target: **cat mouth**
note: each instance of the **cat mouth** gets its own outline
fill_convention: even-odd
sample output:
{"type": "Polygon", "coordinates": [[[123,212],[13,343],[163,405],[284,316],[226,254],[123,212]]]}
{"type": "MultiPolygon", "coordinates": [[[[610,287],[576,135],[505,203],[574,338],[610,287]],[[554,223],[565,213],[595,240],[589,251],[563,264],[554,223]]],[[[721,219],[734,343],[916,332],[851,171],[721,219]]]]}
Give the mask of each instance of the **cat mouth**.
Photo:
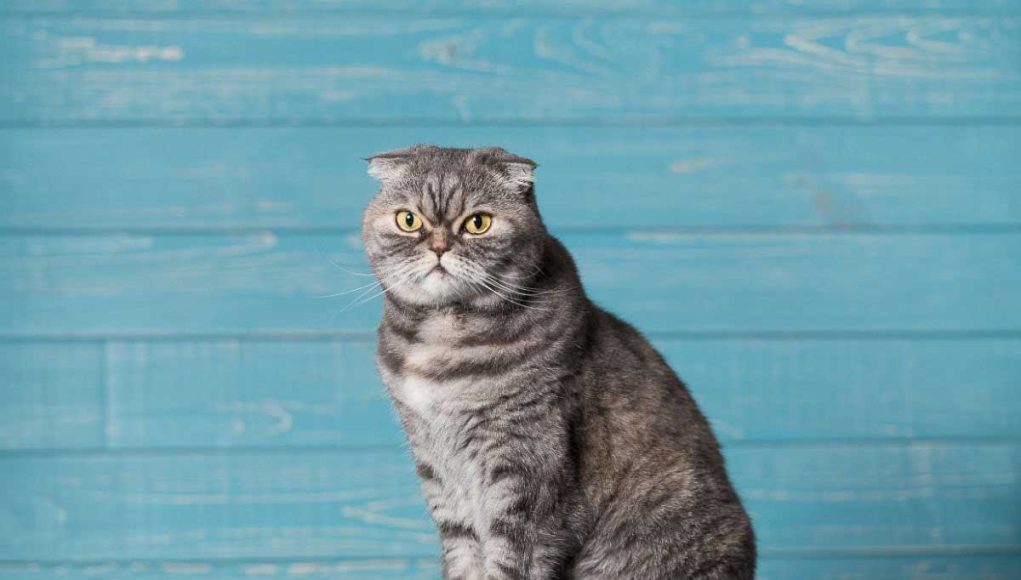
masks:
{"type": "Polygon", "coordinates": [[[438,264],[432,268],[427,275],[431,275],[437,272],[440,276],[447,274],[447,270],[440,264],[438,264]]]}

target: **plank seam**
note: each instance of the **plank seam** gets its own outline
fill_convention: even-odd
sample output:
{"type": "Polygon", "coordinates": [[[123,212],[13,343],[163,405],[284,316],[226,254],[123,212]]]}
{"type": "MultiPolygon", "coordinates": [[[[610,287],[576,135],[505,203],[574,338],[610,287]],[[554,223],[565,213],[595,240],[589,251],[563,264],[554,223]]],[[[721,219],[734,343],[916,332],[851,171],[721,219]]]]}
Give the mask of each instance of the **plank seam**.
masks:
{"type": "MultiPolygon", "coordinates": [[[[686,8],[681,10],[653,9],[634,7],[611,8],[586,6],[577,8],[566,5],[558,11],[542,11],[519,8],[479,7],[471,10],[434,8],[426,9],[401,8],[401,19],[445,18],[530,19],[554,20],[586,18],[622,19],[633,18],[659,18],[705,20],[771,20],[793,18],[808,20],[818,19],[882,17],[975,18],[1014,17],[1021,15],[1021,11],[1013,8],[991,9],[976,8],[951,10],[937,10],[921,8],[859,8],[851,12],[836,9],[807,11],[789,8],[767,12],[756,12],[752,10],[724,12],[686,8]]],[[[299,12],[288,10],[242,10],[208,9],[189,13],[153,10],[90,10],[86,12],[63,9],[41,10],[0,9],[0,19],[18,20],[27,19],[139,19],[169,21],[195,21],[228,19],[253,20],[287,18],[296,19],[331,17],[368,17],[372,18],[393,17],[393,8],[351,8],[339,6],[335,8],[304,8],[299,12]]]]}
{"type": "Polygon", "coordinates": [[[877,115],[866,117],[819,115],[802,115],[793,117],[777,116],[749,117],[618,117],[546,118],[474,119],[470,121],[436,118],[381,119],[275,118],[264,119],[238,118],[211,119],[207,118],[126,119],[92,120],[82,119],[74,120],[10,119],[0,120],[0,130],[43,129],[92,129],[189,128],[215,129],[262,128],[326,128],[331,127],[410,128],[533,127],[573,127],[588,128],[611,127],[726,127],[730,128],[751,127],[830,127],[923,126],[937,127],[948,126],[1021,126],[1021,115],[989,116],[985,115],[940,117],[927,115],[913,116],[877,115]]]}
{"type": "MultiPolygon", "coordinates": [[[[846,235],[867,236],[930,235],[946,236],[965,235],[1000,235],[1021,233],[1021,222],[1012,223],[929,223],[896,225],[888,224],[790,225],[745,225],[709,226],[643,227],[639,225],[564,226],[551,228],[554,234],[615,235],[627,234],[654,235],[689,235],[712,236],[753,235],[785,236],[790,235],[820,235],[829,236],[846,235]]],[[[209,226],[189,227],[185,226],[117,227],[38,227],[0,226],[0,237],[93,236],[127,235],[176,237],[187,236],[244,236],[271,233],[300,236],[344,236],[360,233],[358,226],[257,226],[209,226]]]]}
{"type": "MultiPolygon", "coordinates": [[[[845,557],[860,558],[883,557],[966,556],[978,555],[1009,556],[1021,554],[1021,545],[996,545],[928,546],[914,546],[892,547],[883,546],[852,548],[787,549],[764,548],[759,551],[760,558],[828,558],[845,557]]],[[[384,557],[334,558],[252,557],[223,557],[204,559],[98,559],[10,560],[0,560],[0,567],[28,566],[40,564],[51,566],[67,565],[72,566],[101,565],[100,564],[123,566],[142,563],[195,564],[210,564],[231,565],[251,563],[273,564],[304,563],[330,563],[385,562],[432,563],[433,559],[426,556],[413,556],[405,558],[384,557]]]]}
{"type": "MultiPolygon", "coordinates": [[[[406,446],[397,443],[388,445],[303,445],[208,447],[186,446],[169,447],[49,448],[0,449],[0,460],[20,458],[89,458],[197,456],[206,457],[239,456],[269,456],[287,454],[314,455],[343,453],[349,455],[384,454],[407,454],[406,446]]],[[[756,439],[738,440],[721,438],[724,449],[811,448],[853,448],[858,449],[955,447],[966,446],[1006,446],[1021,447],[1021,437],[956,436],[952,437],[924,437],[850,438],[756,439]]]]}
{"type": "MultiPolygon", "coordinates": [[[[658,340],[698,341],[727,340],[803,341],[812,340],[861,340],[865,341],[900,340],[1021,340],[1021,329],[966,329],[910,330],[886,329],[866,331],[838,330],[735,331],[650,331],[642,333],[647,337],[658,340]]],[[[209,333],[147,333],[129,332],[37,334],[23,333],[0,334],[0,343],[54,343],[153,342],[218,342],[222,341],[265,342],[375,342],[376,334],[372,331],[339,331],[290,330],[286,331],[261,331],[209,333]]]]}

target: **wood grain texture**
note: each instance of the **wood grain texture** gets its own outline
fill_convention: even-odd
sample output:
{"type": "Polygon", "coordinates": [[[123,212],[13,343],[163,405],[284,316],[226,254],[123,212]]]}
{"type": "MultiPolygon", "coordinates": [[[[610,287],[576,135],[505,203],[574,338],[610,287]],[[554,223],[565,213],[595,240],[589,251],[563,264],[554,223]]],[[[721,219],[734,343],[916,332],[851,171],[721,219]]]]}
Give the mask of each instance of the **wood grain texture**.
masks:
{"type": "Polygon", "coordinates": [[[798,578],[809,578],[816,580],[1012,580],[1021,576],[1021,558],[1015,552],[995,555],[959,555],[929,556],[905,555],[882,557],[866,557],[780,558],[762,557],[756,576],[757,580],[786,580],[798,578]]]}
{"type": "Polygon", "coordinates": [[[451,18],[402,20],[386,17],[326,17],[238,19],[7,18],[0,23],[0,59],[5,63],[0,82],[0,125],[101,123],[236,124],[463,122],[647,122],[704,119],[847,119],[990,118],[1016,121],[1021,110],[1021,27],[1018,19],[926,16],[755,19],[711,18],[693,20],[636,18],[548,19],[451,18]]]}
{"type": "MultiPolygon", "coordinates": [[[[1021,374],[1021,342],[1014,340],[694,340],[660,339],[654,343],[686,381],[724,442],[988,437],[1021,438],[1021,427],[1015,419],[1016,380],[1021,374]]],[[[294,446],[365,447],[402,444],[404,439],[374,368],[374,346],[370,340],[352,342],[329,340],[295,341],[205,340],[201,341],[114,342],[107,347],[108,446],[125,449],[294,446]]],[[[69,445],[75,444],[74,433],[63,431],[69,445]]]]}
{"type": "MultiPolygon", "coordinates": [[[[97,345],[72,343],[0,345],[0,360],[6,361],[4,423],[0,446],[10,449],[111,447],[128,449],[293,446],[366,447],[402,443],[403,437],[374,370],[372,341],[316,340],[203,340],[197,341],[111,342],[104,357],[97,345]],[[100,384],[99,366],[105,367],[105,383],[100,384]]],[[[659,339],[654,342],[690,386],[720,436],[726,442],[982,437],[1018,438],[1021,433],[1014,416],[1016,377],[1021,375],[1021,347],[1016,340],[875,339],[863,340],[699,340],[659,339]]]]}
{"type": "Polygon", "coordinates": [[[0,228],[27,230],[184,229],[189,231],[240,228],[357,228],[363,208],[377,187],[365,173],[364,156],[422,141],[459,146],[500,145],[538,160],[538,197],[545,220],[554,227],[656,227],[723,228],[995,226],[1021,225],[1021,126],[881,126],[877,127],[535,127],[481,128],[406,127],[377,128],[111,129],[9,129],[0,131],[0,228]]]}
{"type": "MultiPolygon", "coordinates": [[[[82,577],[112,580],[202,578],[214,578],[218,580],[249,580],[253,577],[342,578],[346,580],[434,580],[439,577],[438,563],[432,559],[421,559],[252,561],[237,563],[218,561],[103,561],[80,564],[37,562],[9,564],[0,563],[0,579],[39,579],[57,577],[82,577]]],[[[953,555],[904,555],[881,557],[787,557],[767,556],[760,558],[757,576],[758,580],[786,580],[805,577],[815,580],[973,580],[1015,580],[1021,572],[1021,558],[1013,554],[953,555]]]]}
{"type": "MultiPolygon", "coordinates": [[[[406,451],[396,449],[357,453],[309,452],[144,455],[0,456],[0,559],[26,561],[296,559],[345,557],[371,559],[434,557],[437,547],[406,451]]],[[[1012,444],[917,443],[905,445],[861,445],[733,447],[727,451],[731,474],[755,521],[764,554],[812,554],[846,550],[863,554],[924,546],[929,554],[970,552],[976,546],[1012,546],[1021,541],[1017,497],[1021,448],[1012,444]]]]}
{"type": "Polygon", "coordinates": [[[505,15],[538,14],[607,14],[714,15],[771,15],[853,13],[923,13],[1015,14],[1020,10],[1013,0],[836,0],[818,0],[811,2],[800,0],[690,0],[683,2],[667,0],[484,0],[467,4],[460,0],[139,0],[9,0],[0,5],[0,14],[141,14],[187,16],[206,14],[267,14],[352,13],[396,11],[400,14],[466,14],[491,13],[505,15]]]}
{"type": "Polygon", "coordinates": [[[105,404],[102,347],[94,343],[34,343],[0,342],[0,449],[67,448],[95,448],[104,446],[105,404]]]}
{"type": "MultiPolygon", "coordinates": [[[[585,284],[593,298],[648,332],[903,331],[1001,331],[1021,328],[1021,235],[1015,233],[943,234],[721,234],[712,236],[651,231],[568,233],[561,237],[576,257],[585,284]]],[[[323,298],[367,283],[351,272],[367,272],[358,235],[264,234],[247,235],[177,235],[11,236],[0,238],[0,301],[8,307],[0,311],[0,335],[56,335],[278,333],[337,331],[369,332],[378,324],[378,301],[358,305],[349,295],[323,298]]]]}
{"type": "Polygon", "coordinates": [[[312,454],[284,450],[275,454],[210,454],[58,456],[13,456],[0,458],[0,488],[5,490],[0,516],[0,560],[210,559],[335,557],[338,553],[350,558],[435,557],[435,534],[417,490],[417,482],[408,456],[396,446],[389,452],[342,454],[331,452],[312,454]]]}
{"type": "Polygon", "coordinates": [[[365,340],[353,342],[323,341],[266,342],[262,341],[134,342],[114,342],[107,347],[110,446],[117,448],[286,446],[348,446],[361,447],[400,444],[404,439],[388,398],[375,370],[373,341],[365,340]]]}
{"type": "MultiPolygon", "coordinates": [[[[249,580],[253,578],[296,578],[362,580],[435,580],[441,576],[438,561],[430,558],[403,559],[402,558],[366,560],[253,560],[242,562],[227,562],[220,560],[198,561],[101,561],[85,563],[70,563],[30,562],[7,564],[0,563],[0,579],[37,579],[59,577],[101,578],[105,580],[163,579],[210,578],[217,580],[249,580]]],[[[991,564],[986,564],[985,569],[994,569],[991,564]]]]}
{"type": "Polygon", "coordinates": [[[762,548],[759,578],[858,580],[1021,578],[1021,267],[1021,3],[1014,0],[521,0],[142,0],[8,0],[0,12],[0,578],[437,578],[436,543],[402,438],[371,361],[379,301],[345,309],[357,294],[324,298],[367,282],[356,226],[373,189],[362,156],[419,141],[465,146],[498,144],[539,160],[539,199],[544,216],[575,254],[595,299],[645,330],[687,382],[724,443],[730,470],[753,515],[762,548]]]}

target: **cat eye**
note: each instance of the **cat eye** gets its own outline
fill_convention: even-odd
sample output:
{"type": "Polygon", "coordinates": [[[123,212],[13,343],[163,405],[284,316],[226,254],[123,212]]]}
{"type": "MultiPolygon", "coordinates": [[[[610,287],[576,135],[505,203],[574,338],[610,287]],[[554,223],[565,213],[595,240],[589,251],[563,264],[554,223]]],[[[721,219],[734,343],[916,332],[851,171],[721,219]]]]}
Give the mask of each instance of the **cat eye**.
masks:
{"type": "Polygon", "coordinates": [[[422,221],[417,215],[412,212],[405,210],[397,211],[396,218],[396,223],[400,229],[406,232],[414,232],[418,230],[422,227],[422,221]]]}
{"type": "Polygon", "coordinates": [[[468,217],[465,221],[463,226],[465,231],[474,235],[480,235],[484,233],[490,228],[492,221],[492,215],[485,213],[477,213],[468,217]]]}

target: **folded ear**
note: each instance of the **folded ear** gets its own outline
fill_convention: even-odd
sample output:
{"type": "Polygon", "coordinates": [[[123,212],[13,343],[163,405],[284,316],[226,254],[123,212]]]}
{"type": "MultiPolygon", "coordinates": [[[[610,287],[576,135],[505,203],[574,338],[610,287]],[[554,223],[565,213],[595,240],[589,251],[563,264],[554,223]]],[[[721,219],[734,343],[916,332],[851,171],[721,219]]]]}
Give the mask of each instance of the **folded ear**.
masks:
{"type": "Polygon", "coordinates": [[[537,166],[534,162],[525,158],[517,158],[520,160],[508,161],[503,162],[502,165],[510,181],[520,188],[525,189],[532,188],[534,181],[534,171],[537,166]]]}
{"type": "Polygon", "coordinates": [[[499,147],[493,147],[483,150],[492,164],[499,168],[511,186],[524,190],[532,188],[534,180],[534,171],[537,167],[536,163],[529,159],[509,152],[499,147]]]}
{"type": "Polygon", "coordinates": [[[366,159],[369,163],[368,174],[380,181],[389,181],[398,179],[403,175],[414,156],[430,146],[418,144],[410,147],[377,154],[366,159]]]}

